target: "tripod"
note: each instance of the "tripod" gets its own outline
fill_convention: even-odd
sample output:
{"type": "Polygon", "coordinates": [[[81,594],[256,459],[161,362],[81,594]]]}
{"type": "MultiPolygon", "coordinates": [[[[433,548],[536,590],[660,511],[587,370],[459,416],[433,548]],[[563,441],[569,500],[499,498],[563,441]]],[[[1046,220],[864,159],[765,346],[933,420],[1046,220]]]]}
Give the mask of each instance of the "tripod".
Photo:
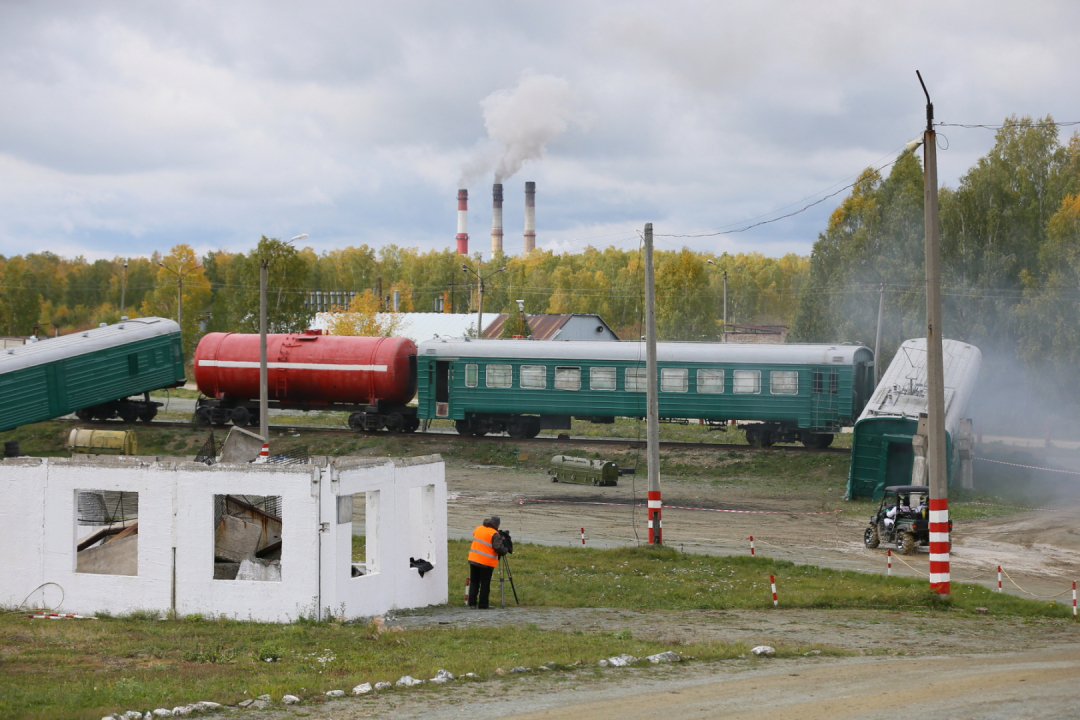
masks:
{"type": "Polygon", "coordinates": [[[500,586],[500,596],[501,606],[505,608],[504,573],[509,578],[512,591],[514,596],[515,602],[519,607],[520,603],[517,594],[507,554],[499,557],[499,564],[500,576],[499,580],[500,586]]]}

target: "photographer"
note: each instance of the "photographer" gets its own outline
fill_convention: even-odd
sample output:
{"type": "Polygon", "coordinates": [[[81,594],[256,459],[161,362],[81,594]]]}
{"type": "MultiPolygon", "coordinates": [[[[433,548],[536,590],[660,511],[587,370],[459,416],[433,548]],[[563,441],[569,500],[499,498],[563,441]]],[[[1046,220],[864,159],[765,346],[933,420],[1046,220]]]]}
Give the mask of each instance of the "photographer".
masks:
{"type": "Polygon", "coordinates": [[[470,566],[470,579],[468,601],[468,607],[484,609],[489,608],[489,597],[492,574],[499,561],[500,557],[513,550],[508,533],[498,531],[501,520],[497,515],[483,520],[482,525],[475,528],[468,558],[470,566]]]}

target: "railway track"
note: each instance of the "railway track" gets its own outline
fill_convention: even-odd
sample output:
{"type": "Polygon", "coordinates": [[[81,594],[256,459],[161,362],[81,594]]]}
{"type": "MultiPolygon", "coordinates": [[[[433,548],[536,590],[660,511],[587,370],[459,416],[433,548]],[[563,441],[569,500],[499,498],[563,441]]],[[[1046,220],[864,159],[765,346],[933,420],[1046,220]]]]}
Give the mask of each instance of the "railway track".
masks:
{"type": "MultiPolygon", "coordinates": [[[[515,439],[503,436],[472,436],[473,441],[521,446],[566,445],[603,445],[615,447],[625,446],[631,449],[646,449],[645,439],[578,437],[563,438],[544,436],[528,439],[515,439]]],[[[388,433],[365,433],[346,428],[303,425],[297,426],[270,424],[271,431],[294,433],[311,433],[357,437],[370,437],[388,433]]],[[[708,449],[728,451],[754,449],[745,444],[678,441],[660,441],[660,447],[667,449],[708,449]]],[[[834,448],[814,449],[796,445],[773,445],[770,449],[797,453],[850,455],[850,448],[834,448]]],[[[411,437],[445,436],[451,438],[465,437],[452,430],[430,430],[423,432],[411,433],[411,437]]],[[[155,421],[148,426],[159,427],[192,428],[192,423],[181,421],[155,421]]],[[[113,428],[121,423],[113,421],[79,423],[88,427],[113,428]]],[[[146,423],[131,423],[137,427],[147,427],[146,423]]],[[[224,424],[213,428],[220,430],[230,427],[224,424]]],[[[69,420],[74,423],[79,421],[69,420]]]]}

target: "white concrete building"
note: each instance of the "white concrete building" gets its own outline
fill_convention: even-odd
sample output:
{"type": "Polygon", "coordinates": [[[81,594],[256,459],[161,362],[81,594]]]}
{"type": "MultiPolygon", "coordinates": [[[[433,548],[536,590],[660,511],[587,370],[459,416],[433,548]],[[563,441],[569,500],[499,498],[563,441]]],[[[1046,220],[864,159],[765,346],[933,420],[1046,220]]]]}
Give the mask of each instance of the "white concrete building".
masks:
{"type": "Polygon", "coordinates": [[[316,464],[292,465],[222,464],[207,466],[191,462],[152,462],[136,457],[112,457],[95,459],[17,458],[0,461],[0,587],[0,606],[53,609],[62,601],[62,612],[84,614],[145,610],[286,623],[302,616],[355,618],[381,614],[395,608],[412,608],[447,602],[446,495],[444,464],[438,455],[408,460],[342,459],[316,464]],[[280,514],[280,566],[273,581],[215,579],[215,503],[224,495],[273,497],[280,514]],[[80,525],[80,498],[119,492],[137,494],[137,558],[134,575],[79,571],[79,545],[89,528],[80,525]],[[353,534],[365,536],[365,562],[352,562],[353,534]],[[424,559],[434,567],[421,577],[409,559],[424,559]],[[363,517],[363,528],[354,528],[354,505],[363,517]]]}

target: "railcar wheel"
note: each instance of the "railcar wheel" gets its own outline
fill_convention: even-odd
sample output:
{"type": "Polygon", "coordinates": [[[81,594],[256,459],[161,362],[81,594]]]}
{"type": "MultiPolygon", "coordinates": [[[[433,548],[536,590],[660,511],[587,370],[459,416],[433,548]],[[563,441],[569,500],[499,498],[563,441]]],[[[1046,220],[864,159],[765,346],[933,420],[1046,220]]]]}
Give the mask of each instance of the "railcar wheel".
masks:
{"type": "Polygon", "coordinates": [[[541,430],[541,425],[539,419],[533,418],[528,423],[526,437],[530,439],[537,437],[541,430]]]}
{"type": "Polygon", "coordinates": [[[89,410],[85,409],[80,409],[75,411],[76,418],[82,421],[90,421],[92,418],[92,414],[89,410]]]}
{"type": "Polygon", "coordinates": [[[239,406],[231,410],[231,419],[234,425],[234,426],[243,427],[249,424],[251,417],[250,411],[245,406],[239,406]]]}
{"type": "Polygon", "coordinates": [[[128,423],[134,422],[138,419],[139,413],[139,408],[136,406],[129,403],[125,403],[120,405],[117,411],[118,416],[123,422],[128,423]]]}
{"type": "Polygon", "coordinates": [[[411,417],[406,420],[404,428],[404,432],[408,433],[412,433],[416,431],[420,426],[420,419],[416,417],[411,417]]]}
{"type": "Polygon", "coordinates": [[[150,422],[155,418],[158,412],[158,408],[152,405],[142,408],[139,412],[138,419],[144,422],[150,422]]]}
{"type": "Polygon", "coordinates": [[[910,532],[899,533],[896,542],[897,548],[900,553],[908,556],[914,552],[916,543],[914,534],[910,532]]]}
{"type": "Polygon", "coordinates": [[[212,412],[211,408],[207,407],[201,407],[196,409],[195,416],[196,424],[203,426],[208,426],[211,424],[212,412]]]}
{"type": "Polygon", "coordinates": [[[357,430],[362,430],[364,426],[364,414],[357,412],[349,414],[348,421],[348,425],[350,429],[357,430]]]}
{"type": "Polygon", "coordinates": [[[399,433],[404,431],[405,425],[405,418],[399,413],[392,413],[387,416],[386,425],[387,430],[394,433],[399,433]]]}
{"type": "Polygon", "coordinates": [[[521,421],[515,421],[508,424],[507,432],[510,437],[514,439],[522,439],[527,437],[528,433],[528,425],[521,421]]]}
{"type": "Polygon", "coordinates": [[[869,526],[864,532],[864,544],[867,549],[876,549],[880,544],[880,539],[877,528],[874,526],[869,526]]]}
{"type": "Polygon", "coordinates": [[[821,433],[803,432],[800,440],[805,447],[813,449],[823,449],[828,447],[833,443],[834,435],[830,433],[821,433]]]}
{"type": "Polygon", "coordinates": [[[463,436],[473,435],[471,423],[466,419],[455,420],[455,428],[458,433],[463,436]]]}

